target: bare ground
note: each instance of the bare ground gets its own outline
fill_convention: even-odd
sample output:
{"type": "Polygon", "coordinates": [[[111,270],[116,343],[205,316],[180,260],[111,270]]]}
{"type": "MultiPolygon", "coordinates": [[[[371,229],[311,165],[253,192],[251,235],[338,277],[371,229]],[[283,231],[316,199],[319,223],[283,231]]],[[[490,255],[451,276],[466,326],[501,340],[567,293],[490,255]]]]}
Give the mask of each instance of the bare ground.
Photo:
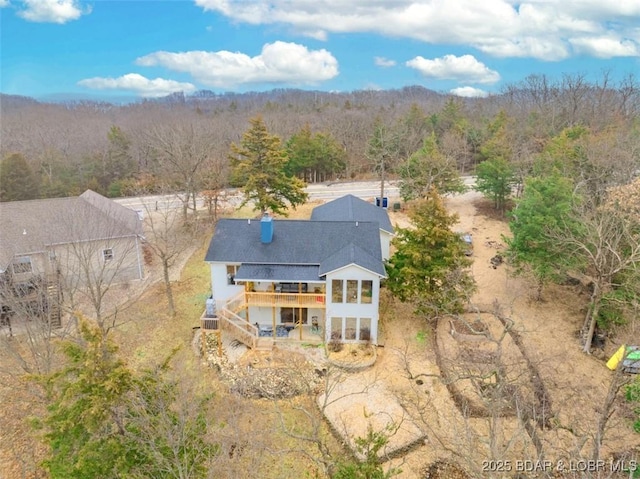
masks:
{"type": "MultiPolygon", "coordinates": [[[[546,456],[553,464],[560,458],[590,457],[597,418],[607,393],[612,374],[605,366],[605,360],[620,346],[612,341],[597,356],[582,354],[577,333],[581,326],[588,295],[578,287],[554,286],[545,288],[543,302],[536,302],[531,299],[532,288],[525,278],[513,276],[505,264],[493,267],[491,260],[504,246],[503,235],[509,235],[508,224],[496,215],[477,192],[446,199],[447,209],[459,215],[458,230],[473,233],[474,250],[472,271],[479,289],[472,299],[472,304],[485,311],[493,311],[498,304],[503,316],[513,321],[513,331],[520,340],[525,359],[536,369],[548,393],[552,411],[551,427],[537,431],[546,456]]],[[[423,477],[430,464],[444,460],[458,464],[475,477],[493,477],[483,470],[483,460],[491,457],[491,451],[501,453],[499,457],[513,461],[537,457],[527,434],[515,417],[464,419],[441,377],[436,355],[437,342],[432,337],[422,340],[428,330],[425,324],[412,316],[410,310],[400,311],[393,305],[395,313],[385,326],[385,347],[375,367],[381,371],[395,371],[383,378],[388,390],[392,390],[425,434],[425,443],[419,447],[413,447],[403,456],[390,462],[394,465],[401,465],[403,479],[423,477]]],[[[604,441],[603,458],[635,449],[636,459],[640,450],[640,436],[630,431],[628,419],[614,413],[604,441]]],[[[408,223],[401,213],[392,213],[393,221],[402,226],[408,223]]],[[[442,335],[449,335],[448,326],[437,331],[442,335]]],[[[479,351],[481,346],[473,346],[469,349],[479,351]]]]}

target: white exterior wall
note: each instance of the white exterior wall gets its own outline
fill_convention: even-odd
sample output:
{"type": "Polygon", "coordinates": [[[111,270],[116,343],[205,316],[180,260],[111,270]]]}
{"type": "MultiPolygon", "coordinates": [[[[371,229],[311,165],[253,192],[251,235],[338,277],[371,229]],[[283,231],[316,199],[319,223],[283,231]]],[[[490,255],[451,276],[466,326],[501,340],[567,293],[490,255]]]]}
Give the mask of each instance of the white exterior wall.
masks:
{"type": "MultiPolygon", "coordinates": [[[[371,318],[371,335],[370,340],[373,344],[377,344],[378,332],[378,311],[380,291],[380,280],[378,275],[354,265],[352,265],[331,273],[327,275],[326,280],[327,289],[326,304],[325,327],[325,341],[331,341],[331,318],[345,318],[349,317],[362,318],[371,318]],[[370,304],[362,304],[360,296],[360,283],[359,283],[357,303],[346,303],[346,280],[368,280],[372,281],[372,296],[370,304]],[[343,280],[343,303],[333,303],[333,293],[332,288],[334,279],[339,279],[343,280]]],[[[345,326],[343,323],[342,334],[342,340],[345,341],[345,326]]]]}
{"type": "Polygon", "coordinates": [[[244,285],[232,285],[228,284],[227,273],[227,263],[210,263],[211,274],[212,295],[218,305],[223,303],[244,291],[244,285]]]}
{"type": "Polygon", "coordinates": [[[380,230],[380,234],[381,250],[383,260],[388,260],[390,257],[390,244],[392,235],[386,231],[380,230]]]}

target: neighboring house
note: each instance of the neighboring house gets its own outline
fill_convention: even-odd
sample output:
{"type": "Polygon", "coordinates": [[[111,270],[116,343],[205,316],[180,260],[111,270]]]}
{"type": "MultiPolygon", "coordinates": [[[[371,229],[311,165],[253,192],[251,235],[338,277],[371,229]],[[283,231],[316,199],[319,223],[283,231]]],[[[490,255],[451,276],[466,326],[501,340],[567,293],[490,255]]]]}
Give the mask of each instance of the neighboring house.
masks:
{"type": "Polygon", "coordinates": [[[210,264],[212,292],[216,307],[203,316],[204,329],[224,329],[251,347],[270,347],[274,341],[291,340],[310,342],[378,342],[378,332],[380,281],[385,275],[382,241],[389,241],[386,232],[391,229],[387,213],[354,197],[349,196],[316,208],[311,216],[322,220],[276,220],[268,216],[258,220],[236,219],[223,219],[218,222],[205,259],[210,264]],[[339,206],[345,203],[354,207],[345,215],[339,206]],[[336,211],[337,220],[330,220],[330,211],[336,211]],[[362,208],[360,202],[373,209],[362,208]]]}
{"type": "Polygon", "coordinates": [[[16,298],[28,298],[42,285],[58,294],[62,282],[64,287],[81,287],[89,282],[104,284],[134,280],[143,278],[143,267],[140,242],[143,238],[142,222],[137,213],[110,200],[92,191],[88,190],[78,197],[9,202],[0,202],[0,282],[4,287],[0,290],[2,303],[5,308],[16,298]]]}

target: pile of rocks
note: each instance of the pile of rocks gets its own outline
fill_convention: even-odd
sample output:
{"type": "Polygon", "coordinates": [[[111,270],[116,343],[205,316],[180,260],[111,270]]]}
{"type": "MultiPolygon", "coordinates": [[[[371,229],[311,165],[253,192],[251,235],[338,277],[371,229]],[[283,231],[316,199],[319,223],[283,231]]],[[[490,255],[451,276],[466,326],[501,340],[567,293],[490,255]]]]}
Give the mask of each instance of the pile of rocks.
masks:
{"type": "Polygon", "coordinates": [[[226,375],[232,391],[245,397],[252,398],[259,398],[278,399],[292,397],[303,394],[317,394],[320,390],[323,382],[321,371],[310,367],[299,368],[279,367],[269,368],[237,368],[227,371],[226,375]]]}
{"type": "Polygon", "coordinates": [[[297,356],[296,353],[288,352],[288,360],[284,360],[273,354],[264,357],[252,356],[244,348],[243,355],[238,355],[238,349],[243,346],[231,343],[222,345],[222,355],[217,354],[219,350],[216,335],[208,334],[205,343],[204,359],[207,364],[218,371],[222,379],[228,383],[231,391],[247,398],[259,398],[278,399],[292,397],[303,394],[316,394],[322,389],[324,372],[320,367],[316,367],[309,362],[297,356]],[[253,358],[247,359],[246,355],[253,358]]]}

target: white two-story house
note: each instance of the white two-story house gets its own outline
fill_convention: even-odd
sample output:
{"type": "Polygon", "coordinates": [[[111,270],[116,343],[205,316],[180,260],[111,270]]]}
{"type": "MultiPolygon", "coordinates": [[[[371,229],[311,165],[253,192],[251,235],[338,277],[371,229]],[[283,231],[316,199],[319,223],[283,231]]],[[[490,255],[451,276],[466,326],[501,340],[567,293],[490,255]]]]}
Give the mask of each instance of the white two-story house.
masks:
{"type": "Polygon", "coordinates": [[[210,327],[225,329],[250,346],[271,346],[274,341],[293,340],[309,342],[371,342],[377,345],[380,281],[385,275],[383,250],[388,253],[391,225],[386,211],[350,195],[316,208],[311,220],[281,220],[266,216],[261,219],[223,219],[218,222],[205,259],[210,264],[213,306],[208,312],[210,327]],[[336,211],[337,219],[329,219],[331,210],[336,211]],[[345,214],[340,205],[349,205],[345,214]]]}

